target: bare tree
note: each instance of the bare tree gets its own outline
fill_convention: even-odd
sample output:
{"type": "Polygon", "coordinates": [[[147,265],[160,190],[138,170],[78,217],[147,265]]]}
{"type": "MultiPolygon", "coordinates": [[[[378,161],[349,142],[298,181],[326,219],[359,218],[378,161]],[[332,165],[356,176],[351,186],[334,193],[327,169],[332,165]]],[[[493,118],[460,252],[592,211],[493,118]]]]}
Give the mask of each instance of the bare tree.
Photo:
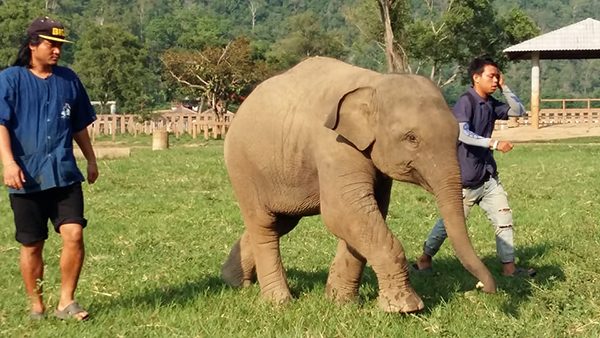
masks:
{"type": "Polygon", "coordinates": [[[249,0],[249,8],[251,13],[252,21],[252,31],[254,31],[256,22],[256,14],[259,7],[259,3],[258,5],[257,1],[249,0]]]}
{"type": "MultiPolygon", "coordinates": [[[[404,54],[400,55],[396,49],[397,44],[396,43],[392,26],[390,13],[394,5],[399,1],[397,0],[377,0],[380,11],[380,17],[384,26],[384,31],[385,51],[388,68],[388,72],[400,72],[404,73],[408,71],[408,64],[407,59],[404,54]]],[[[404,0],[398,0],[403,2],[404,0]]]]}
{"type": "Polygon", "coordinates": [[[47,11],[54,12],[58,6],[56,5],[58,5],[56,0],[45,0],[45,8],[47,11]]]}
{"type": "Polygon", "coordinates": [[[251,48],[247,39],[239,38],[222,47],[209,47],[201,51],[167,50],[161,57],[165,72],[176,82],[191,92],[197,97],[203,97],[207,99],[209,105],[220,119],[226,111],[230,101],[239,101],[240,97],[254,84],[266,78],[266,71],[263,64],[253,61],[251,55],[251,48]]]}

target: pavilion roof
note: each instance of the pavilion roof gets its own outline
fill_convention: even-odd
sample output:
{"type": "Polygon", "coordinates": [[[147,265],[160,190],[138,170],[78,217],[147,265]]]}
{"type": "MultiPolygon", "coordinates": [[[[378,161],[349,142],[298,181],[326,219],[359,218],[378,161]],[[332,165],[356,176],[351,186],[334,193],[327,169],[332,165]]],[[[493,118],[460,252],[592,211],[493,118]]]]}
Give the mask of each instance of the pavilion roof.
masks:
{"type": "Polygon", "coordinates": [[[519,59],[531,59],[532,52],[539,52],[539,59],[579,59],[600,58],[600,21],[590,18],[581,21],[547,33],[525,41],[507,48],[504,51],[510,59],[514,60],[519,59]]]}

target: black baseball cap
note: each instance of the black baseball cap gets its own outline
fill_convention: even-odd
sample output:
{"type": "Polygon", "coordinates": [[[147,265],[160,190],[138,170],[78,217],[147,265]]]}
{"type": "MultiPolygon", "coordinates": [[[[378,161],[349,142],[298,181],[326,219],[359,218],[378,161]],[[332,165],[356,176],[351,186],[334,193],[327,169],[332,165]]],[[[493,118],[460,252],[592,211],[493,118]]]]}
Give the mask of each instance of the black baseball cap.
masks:
{"type": "Polygon", "coordinates": [[[61,42],[71,43],[73,42],[65,39],[65,30],[63,24],[46,16],[44,17],[36,18],[30,25],[27,30],[27,33],[30,38],[41,38],[54,41],[61,42]]]}

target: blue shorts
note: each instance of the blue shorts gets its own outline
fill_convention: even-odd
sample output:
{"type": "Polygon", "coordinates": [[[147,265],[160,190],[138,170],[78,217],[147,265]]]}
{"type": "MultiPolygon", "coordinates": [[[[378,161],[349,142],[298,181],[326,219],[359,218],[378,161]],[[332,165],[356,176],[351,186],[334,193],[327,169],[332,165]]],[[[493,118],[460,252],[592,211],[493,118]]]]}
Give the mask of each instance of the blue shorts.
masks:
{"type": "Polygon", "coordinates": [[[60,233],[60,227],[62,224],[73,223],[79,224],[84,228],[87,224],[87,220],[83,217],[84,207],[81,183],[78,183],[65,187],[54,188],[38,192],[25,194],[10,194],[10,201],[14,216],[16,231],[15,239],[19,242],[25,245],[48,239],[48,220],[50,220],[54,226],[55,232],[60,233]]]}

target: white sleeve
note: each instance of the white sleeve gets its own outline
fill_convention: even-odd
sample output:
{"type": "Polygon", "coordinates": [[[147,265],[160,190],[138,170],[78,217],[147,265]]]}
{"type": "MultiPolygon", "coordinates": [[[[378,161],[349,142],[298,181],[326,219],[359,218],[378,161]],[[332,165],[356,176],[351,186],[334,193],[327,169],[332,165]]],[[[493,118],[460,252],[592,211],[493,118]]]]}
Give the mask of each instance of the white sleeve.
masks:
{"type": "Polygon", "coordinates": [[[507,85],[502,85],[502,92],[510,108],[508,112],[508,116],[518,117],[525,115],[525,109],[520,100],[510,89],[507,85]]]}
{"type": "Polygon", "coordinates": [[[465,144],[475,146],[486,148],[489,148],[491,138],[485,138],[475,133],[470,130],[470,126],[468,122],[459,122],[459,141],[465,144]]]}

